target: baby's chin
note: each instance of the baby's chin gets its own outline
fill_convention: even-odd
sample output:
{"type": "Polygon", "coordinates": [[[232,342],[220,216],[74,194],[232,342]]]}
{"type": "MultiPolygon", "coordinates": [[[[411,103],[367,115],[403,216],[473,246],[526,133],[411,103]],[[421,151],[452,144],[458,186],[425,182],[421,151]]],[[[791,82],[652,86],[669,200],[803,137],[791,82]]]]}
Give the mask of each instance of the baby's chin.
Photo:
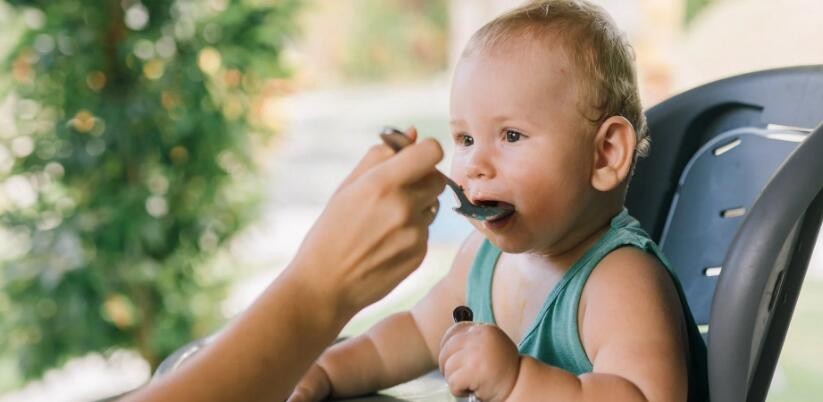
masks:
{"type": "Polygon", "coordinates": [[[486,228],[482,222],[476,221],[471,222],[477,232],[479,232],[493,245],[504,252],[511,254],[518,254],[528,251],[532,245],[522,236],[523,232],[508,230],[504,232],[498,232],[486,228]]]}

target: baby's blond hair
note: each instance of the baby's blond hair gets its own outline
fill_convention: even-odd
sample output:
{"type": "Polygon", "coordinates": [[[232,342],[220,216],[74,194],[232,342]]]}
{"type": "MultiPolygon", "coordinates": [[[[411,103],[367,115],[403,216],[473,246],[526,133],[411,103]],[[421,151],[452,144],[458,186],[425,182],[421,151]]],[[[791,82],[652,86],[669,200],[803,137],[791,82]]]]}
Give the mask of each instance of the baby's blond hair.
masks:
{"type": "Polygon", "coordinates": [[[637,85],[633,50],[627,39],[604,9],[585,0],[550,0],[532,2],[502,15],[485,25],[472,36],[464,55],[479,49],[488,50],[514,39],[542,39],[550,35],[561,39],[573,63],[579,71],[581,107],[584,117],[597,126],[610,116],[623,116],[633,125],[637,136],[636,156],[647,156],[650,143],[637,85]]]}

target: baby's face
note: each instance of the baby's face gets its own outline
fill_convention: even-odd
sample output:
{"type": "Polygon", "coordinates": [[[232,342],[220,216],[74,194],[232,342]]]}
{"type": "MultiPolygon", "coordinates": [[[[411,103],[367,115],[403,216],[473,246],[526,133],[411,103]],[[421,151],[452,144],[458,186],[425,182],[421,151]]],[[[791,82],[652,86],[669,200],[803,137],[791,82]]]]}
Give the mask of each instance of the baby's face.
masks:
{"type": "Polygon", "coordinates": [[[515,213],[498,221],[488,222],[472,221],[473,225],[496,245],[507,252],[556,252],[555,247],[585,217],[584,209],[591,201],[591,178],[594,128],[584,118],[578,109],[577,76],[563,52],[547,50],[544,42],[542,49],[530,44],[523,48],[497,49],[493,52],[476,51],[461,60],[455,72],[450,103],[451,131],[455,149],[451,171],[452,178],[463,186],[468,197],[475,203],[505,202],[514,206],[515,213]]]}

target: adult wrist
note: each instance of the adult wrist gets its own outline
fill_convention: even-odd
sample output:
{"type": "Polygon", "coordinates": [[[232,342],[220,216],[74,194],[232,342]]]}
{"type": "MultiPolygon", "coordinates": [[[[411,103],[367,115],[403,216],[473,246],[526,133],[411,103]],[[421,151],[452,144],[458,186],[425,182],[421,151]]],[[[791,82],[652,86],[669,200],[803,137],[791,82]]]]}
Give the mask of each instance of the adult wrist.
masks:
{"type": "Polygon", "coordinates": [[[319,270],[320,264],[312,261],[300,260],[294,260],[282,273],[283,279],[289,282],[289,286],[293,286],[300,291],[300,299],[306,300],[313,306],[312,310],[319,314],[330,314],[329,319],[336,322],[341,328],[360,310],[349,302],[347,295],[347,289],[332,275],[323,275],[319,270]]]}

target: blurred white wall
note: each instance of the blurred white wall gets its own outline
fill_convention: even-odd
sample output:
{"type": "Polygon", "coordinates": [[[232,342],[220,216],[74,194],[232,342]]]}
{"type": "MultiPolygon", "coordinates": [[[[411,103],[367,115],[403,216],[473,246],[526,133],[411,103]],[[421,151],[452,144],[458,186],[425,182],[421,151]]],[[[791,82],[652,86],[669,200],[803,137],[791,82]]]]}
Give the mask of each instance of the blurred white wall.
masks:
{"type": "Polygon", "coordinates": [[[679,91],[722,78],[747,72],[778,67],[811,64],[823,64],[823,1],[817,0],[727,0],[715,2],[699,15],[683,38],[682,47],[678,54],[675,88],[679,91]]]}

